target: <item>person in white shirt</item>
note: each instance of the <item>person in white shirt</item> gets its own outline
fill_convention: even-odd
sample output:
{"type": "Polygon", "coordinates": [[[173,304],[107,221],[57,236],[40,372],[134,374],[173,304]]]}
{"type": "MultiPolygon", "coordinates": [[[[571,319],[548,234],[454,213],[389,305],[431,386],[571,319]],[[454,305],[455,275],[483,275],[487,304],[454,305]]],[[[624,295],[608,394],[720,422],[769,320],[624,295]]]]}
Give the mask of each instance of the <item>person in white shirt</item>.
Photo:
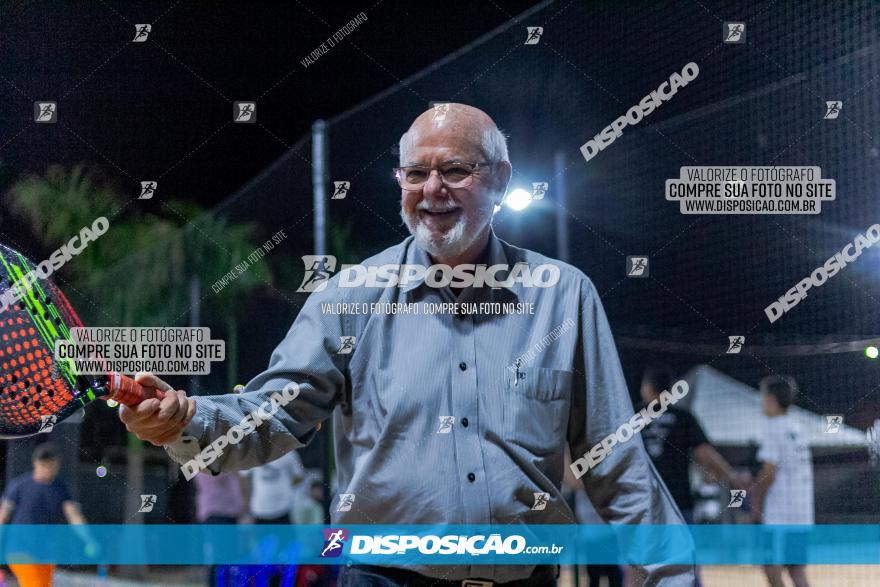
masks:
{"type": "Polygon", "coordinates": [[[319,525],[325,523],[325,515],[323,506],[324,494],[324,483],[319,479],[314,478],[310,479],[307,478],[302,484],[307,491],[301,491],[298,499],[291,514],[295,523],[305,525],[319,525]]]}
{"type": "Polygon", "coordinates": [[[295,485],[301,482],[305,476],[304,468],[301,459],[296,451],[290,451],[279,458],[264,465],[242,472],[245,477],[250,481],[250,488],[248,501],[250,515],[256,524],[288,524],[292,522],[290,514],[297,498],[295,485]]]}
{"type": "MultiPolygon", "coordinates": [[[[767,427],[756,458],[763,463],[761,471],[757,478],[752,504],[754,521],[770,525],[811,525],[815,523],[814,512],[814,485],[810,449],[805,437],[788,411],[797,393],[797,385],[791,377],[771,376],[763,379],[759,387],[762,394],[763,413],[768,417],[767,427]]],[[[809,587],[805,566],[801,564],[784,565],[796,587],[809,587]]],[[[764,569],[771,587],[783,587],[783,565],[766,565],[764,569]]],[[[787,537],[786,558],[799,557],[795,549],[803,545],[803,539],[789,533],[787,537]]]]}

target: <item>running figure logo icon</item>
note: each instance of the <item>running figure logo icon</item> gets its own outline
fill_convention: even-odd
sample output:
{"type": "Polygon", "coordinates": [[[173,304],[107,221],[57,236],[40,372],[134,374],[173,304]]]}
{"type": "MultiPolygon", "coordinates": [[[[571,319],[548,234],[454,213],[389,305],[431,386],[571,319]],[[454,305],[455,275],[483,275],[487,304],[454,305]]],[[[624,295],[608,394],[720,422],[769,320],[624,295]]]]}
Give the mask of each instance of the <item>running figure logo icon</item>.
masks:
{"type": "Polygon", "coordinates": [[[340,347],[337,352],[337,354],[350,354],[353,352],[356,342],[356,336],[340,336],[340,347]]]}
{"type": "Polygon", "coordinates": [[[837,119],[840,113],[842,106],[842,101],[826,101],[826,112],[823,119],[837,119]]]}
{"type": "Polygon", "coordinates": [[[334,181],[334,185],[335,191],[331,198],[335,200],[338,199],[343,199],[345,198],[350,187],[350,182],[346,181],[334,181]]]}
{"type": "Polygon", "coordinates": [[[825,415],[826,423],[824,433],[829,434],[836,434],[840,432],[840,429],[843,423],[843,415],[825,415]]]}
{"type": "Polygon", "coordinates": [[[256,123],[256,103],[252,101],[242,101],[240,102],[234,102],[234,123],[256,123]]]}
{"type": "Polygon", "coordinates": [[[439,434],[446,434],[451,433],[454,424],[455,418],[454,416],[439,416],[439,426],[437,432],[439,434]]]}
{"type": "Polygon", "coordinates": [[[154,195],[157,188],[157,182],[153,181],[141,181],[141,192],[138,199],[151,199],[154,195]]]}
{"type": "Polygon", "coordinates": [[[337,509],[338,512],[344,512],[351,511],[355,498],[355,494],[340,494],[337,509]]]}
{"type": "Polygon", "coordinates": [[[336,266],[336,257],[331,255],[305,255],[302,257],[305,267],[305,272],[302,284],[296,291],[302,293],[319,292],[324,290],[336,266]]]}
{"type": "Polygon", "coordinates": [[[543,33],[543,27],[527,27],[527,38],[524,44],[527,45],[534,45],[538,44],[543,33]]]}
{"type": "Polygon", "coordinates": [[[549,493],[543,492],[534,492],[534,503],[530,510],[536,511],[545,510],[547,505],[549,502],[549,493]]]}
{"type": "Polygon", "coordinates": [[[745,23],[739,22],[724,22],[724,36],[723,43],[740,44],[745,42],[745,23]]]}
{"type": "Polygon", "coordinates": [[[746,490],[737,489],[735,490],[730,490],[730,501],[727,507],[730,508],[741,508],[744,502],[746,495],[746,490]]]}
{"type": "Polygon", "coordinates": [[[548,182],[533,182],[532,185],[533,189],[532,194],[532,200],[539,200],[543,199],[547,191],[549,186],[548,182]]]}
{"type": "Polygon", "coordinates": [[[649,260],[647,256],[626,256],[627,277],[634,278],[646,278],[649,274],[649,260]]]}
{"type": "Polygon", "coordinates": [[[743,348],[744,342],[744,336],[729,336],[729,346],[727,350],[727,354],[739,354],[743,348]]]}
{"type": "Polygon", "coordinates": [[[144,42],[147,40],[148,36],[151,31],[151,24],[135,24],[136,32],[135,36],[132,40],[132,42],[144,42]]]}
{"type": "Polygon", "coordinates": [[[138,513],[148,513],[152,511],[154,506],[156,503],[156,497],[155,493],[150,495],[140,495],[141,501],[141,505],[138,510],[138,513]]]}
{"type": "Polygon", "coordinates": [[[515,362],[514,386],[518,386],[521,379],[525,379],[525,372],[521,371],[521,367],[523,363],[522,358],[517,358],[515,362]]]}
{"type": "Polygon", "coordinates": [[[437,103],[433,105],[434,111],[432,115],[432,122],[440,123],[444,121],[448,112],[449,108],[449,103],[437,103]]]}
{"type": "Polygon", "coordinates": [[[41,423],[39,428],[38,433],[48,433],[53,430],[54,426],[57,422],[57,416],[53,415],[45,415],[41,417],[41,423]]]}
{"type": "Polygon", "coordinates": [[[324,545],[320,555],[321,558],[332,558],[339,557],[343,550],[344,545],[348,538],[348,532],[344,529],[323,529],[324,537],[324,545]]]}
{"type": "Polygon", "coordinates": [[[34,102],[34,121],[40,123],[53,123],[57,122],[57,102],[34,102]]]}

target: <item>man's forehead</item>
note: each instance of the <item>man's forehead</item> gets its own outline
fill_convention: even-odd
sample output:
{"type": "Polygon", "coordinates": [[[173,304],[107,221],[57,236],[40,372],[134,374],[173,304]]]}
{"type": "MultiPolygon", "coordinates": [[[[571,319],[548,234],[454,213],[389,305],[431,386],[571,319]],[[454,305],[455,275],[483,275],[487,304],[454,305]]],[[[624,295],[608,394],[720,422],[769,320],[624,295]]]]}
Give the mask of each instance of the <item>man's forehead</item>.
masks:
{"type": "Polygon", "coordinates": [[[408,152],[404,155],[408,160],[429,158],[438,162],[453,160],[469,160],[482,157],[483,150],[482,139],[482,133],[471,128],[446,126],[442,128],[431,128],[425,129],[411,128],[408,152]]]}
{"type": "Polygon", "coordinates": [[[428,140],[424,141],[414,140],[405,156],[406,160],[410,162],[422,162],[430,159],[435,163],[440,163],[456,161],[467,162],[472,162],[482,157],[482,145],[460,140],[454,141],[442,141],[428,140]]]}

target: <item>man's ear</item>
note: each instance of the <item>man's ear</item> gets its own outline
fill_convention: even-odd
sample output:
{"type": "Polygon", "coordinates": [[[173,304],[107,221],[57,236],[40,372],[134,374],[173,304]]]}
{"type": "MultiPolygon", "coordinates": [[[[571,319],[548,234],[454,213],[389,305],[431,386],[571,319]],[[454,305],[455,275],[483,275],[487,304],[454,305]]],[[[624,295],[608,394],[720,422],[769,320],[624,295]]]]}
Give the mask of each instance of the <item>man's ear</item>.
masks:
{"type": "Polygon", "coordinates": [[[500,205],[503,199],[506,194],[510,179],[512,175],[512,166],[510,162],[506,161],[503,161],[496,163],[497,168],[495,174],[497,199],[496,204],[500,205]]]}

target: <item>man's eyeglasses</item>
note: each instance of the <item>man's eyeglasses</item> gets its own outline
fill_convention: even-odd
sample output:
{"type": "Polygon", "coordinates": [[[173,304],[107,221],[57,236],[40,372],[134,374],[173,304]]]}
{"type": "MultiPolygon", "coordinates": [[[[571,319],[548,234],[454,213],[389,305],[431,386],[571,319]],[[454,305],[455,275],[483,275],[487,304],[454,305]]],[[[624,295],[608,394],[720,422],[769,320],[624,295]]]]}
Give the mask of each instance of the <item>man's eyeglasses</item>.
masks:
{"type": "Polygon", "coordinates": [[[429,178],[432,171],[436,170],[443,184],[449,188],[460,188],[469,186],[473,182],[473,178],[483,169],[491,168],[492,163],[488,162],[467,163],[457,162],[452,162],[433,167],[429,167],[417,165],[394,168],[395,176],[399,184],[404,190],[417,191],[422,189],[429,178]]]}

